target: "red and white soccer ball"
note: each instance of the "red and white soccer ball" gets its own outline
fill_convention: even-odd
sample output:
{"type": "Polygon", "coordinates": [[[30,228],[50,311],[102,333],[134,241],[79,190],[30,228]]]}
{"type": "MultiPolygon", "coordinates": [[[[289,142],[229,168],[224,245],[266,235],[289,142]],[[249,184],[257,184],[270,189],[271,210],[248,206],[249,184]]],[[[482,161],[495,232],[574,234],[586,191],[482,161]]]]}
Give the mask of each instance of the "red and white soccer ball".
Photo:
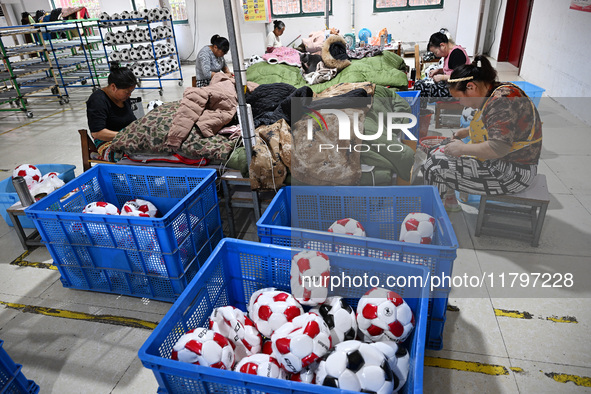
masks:
{"type": "Polygon", "coordinates": [[[327,255],[317,251],[302,251],[293,256],[291,263],[291,277],[290,281],[292,293],[298,302],[304,305],[315,306],[325,301],[328,294],[328,282],[330,278],[330,263],[327,255]]]}
{"type": "Polygon", "coordinates": [[[336,234],[345,235],[352,235],[356,236],[365,237],[366,235],[365,230],[361,223],[354,219],[350,218],[346,218],[335,221],[329,228],[327,232],[332,232],[336,234]]]}
{"type": "Polygon", "coordinates": [[[409,213],[402,222],[399,240],[402,242],[406,242],[422,244],[431,244],[435,227],[435,219],[431,216],[425,213],[418,213],[409,213]]]}
{"type": "Polygon", "coordinates": [[[332,344],[335,345],[346,340],[352,340],[356,338],[357,330],[357,324],[355,312],[344,300],[342,297],[336,296],[327,298],[324,303],[310,310],[310,312],[316,313],[323,318],[330,330],[332,344]]]}
{"type": "Polygon", "coordinates": [[[290,322],[285,324],[275,331],[271,337],[273,352],[273,356],[277,359],[284,369],[291,373],[296,373],[315,362],[321,357],[328,353],[332,346],[330,335],[330,331],[328,327],[321,317],[313,313],[305,313],[295,318],[290,322]]]}
{"type": "Polygon", "coordinates": [[[123,206],[121,210],[121,215],[129,216],[146,217],[150,217],[154,218],[158,215],[158,211],[156,207],[150,202],[146,200],[140,199],[134,199],[126,202],[123,206]]]}
{"type": "Polygon", "coordinates": [[[406,382],[410,368],[410,356],[407,350],[402,344],[398,344],[392,341],[381,341],[370,344],[379,349],[384,354],[393,373],[394,391],[400,390],[406,382]]]}
{"type": "Polygon", "coordinates": [[[316,384],[347,390],[380,394],[391,394],[394,387],[393,373],[383,353],[369,344],[354,340],[338,343],[334,349],[324,360],[320,361],[316,375],[316,384]]]}
{"type": "Polygon", "coordinates": [[[42,176],[41,181],[44,181],[51,178],[58,178],[59,174],[55,172],[50,172],[42,176]]]}
{"type": "Polygon", "coordinates": [[[171,356],[173,360],[221,369],[232,370],[235,358],[234,351],[228,339],[222,335],[206,328],[197,328],[189,331],[180,338],[174,346],[171,356]]]}
{"type": "Polygon", "coordinates": [[[286,379],[286,373],[275,358],[269,355],[261,353],[257,353],[248,356],[239,361],[235,366],[234,371],[260,376],[282,379],[286,379]]]}
{"type": "Polygon", "coordinates": [[[265,288],[255,292],[251,297],[247,308],[249,316],[261,334],[269,338],[271,337],[275,330],[292,320],[303,313],[302,307],[292,295],[286,292],[278,290],[274,288],[265,288]]]}
{"type": "Polygon", "coordinates": [[[86,205],[83,210],[83,213],[91,214],[114,215],[119,215],[120,213],[118,208],[112,204],[107,202],[100,201],[98,202],[92,202],[86,205]]]}
{"type": "Polygon", "coordinates": [[[262,338],[251,319],[247,317],[245,313],[239,309],[232,306],[227,306],[214,309],[210,317],[209,324],[210,329],[223,335],[233,343],[235,354],[235,360],[239,361],[248,356],[261,352],[262,346],[262,338]]]}
{"type": "Polygon", "coordinates": [[[40,182],[42,178],[41,172],[38,168],[33,165],[29,164],[23,164],[16,167],[13,171],[13,177],[23,177],[29,189],[36,183],[40,182]]]}
{"type": "Polygon", "coordinates": [[[366,342],[375,342],[385,340],[392,340],[396,342],[402,342],[407,338],[414,328],[415,322],[413,313],[409,306],[400,295],[384,288],[373,288],[360,298],[357,308],[357,321],[359,330],[363,335],[366,342]]]}

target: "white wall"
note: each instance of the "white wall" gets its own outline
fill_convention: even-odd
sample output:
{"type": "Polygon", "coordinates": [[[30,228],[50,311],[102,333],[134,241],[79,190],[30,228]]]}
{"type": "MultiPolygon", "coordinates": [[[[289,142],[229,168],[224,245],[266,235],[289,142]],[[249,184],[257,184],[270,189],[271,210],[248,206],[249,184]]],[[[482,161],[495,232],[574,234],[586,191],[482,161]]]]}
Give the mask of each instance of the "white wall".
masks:
{"type": "Polygon", "coordinates": [[[570,2],[559,2],[552,0],[535,0],[533,8],[520,76],[526,80],[545,89],[545,93],[560,102],[572,113],[587,123],[591,125],[591,112],[588,108],[591,104],[591,74],[587,71],[591,62],[591,43],[589,39],[589,28],[591,24],[591,13],[577,11],[568,9],[570,2]]]}

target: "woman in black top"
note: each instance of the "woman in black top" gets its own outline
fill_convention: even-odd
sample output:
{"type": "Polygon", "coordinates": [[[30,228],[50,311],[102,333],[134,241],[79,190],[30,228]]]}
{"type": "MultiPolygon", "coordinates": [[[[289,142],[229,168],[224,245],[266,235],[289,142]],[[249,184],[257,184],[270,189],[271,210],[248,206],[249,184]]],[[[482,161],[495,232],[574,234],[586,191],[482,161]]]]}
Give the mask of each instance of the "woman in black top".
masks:
{"type": "Polygon", "coordinates": [[[108,77],[108,86],[94,92],[92,94],[87,101],[87,116],[89,129],[94,140],[95,145],[104,160],[115,161],[113,153],[110,149],[110,143],[115,137],[119,131],[130,124],[136,119],[131,106],[130,97],[135,88],[138,83],[137,79],[130,69],[113,65],[110,73],[108,77]]]}

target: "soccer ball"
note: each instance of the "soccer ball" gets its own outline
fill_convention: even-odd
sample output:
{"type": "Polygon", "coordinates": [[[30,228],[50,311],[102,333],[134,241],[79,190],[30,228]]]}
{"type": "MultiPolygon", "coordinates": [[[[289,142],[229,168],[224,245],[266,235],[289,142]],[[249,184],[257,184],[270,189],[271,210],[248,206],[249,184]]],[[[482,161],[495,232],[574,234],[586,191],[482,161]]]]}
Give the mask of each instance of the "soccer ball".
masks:
{"type": "Polygon", "coordinates": [[[299,382],[314,384],[315,380],[316,372],[318,368],[319,362],[315,362],[305,367],[300,371],[296,373],[290,374],[289,380],[299,382]]]}
{"type": "Polygon", "coordinates": [[[286,379],[286,372],[280,366],[277,360],[271,356],[266,354],[258,353],[245,357],[236,364],[234,371],[239,372],[260,376],[282,379],[286,379]]]}
{"type": "Polygon", "coordinates": [[[153,100],[148,103],[147,108],[148,111],[151,111],[156,108],[164,104],[163,103],[163,102],[159,100],[153,100]]]}
{"type": "Polygon", "coordinates": [[[394,391],[397,391],[403,387],[407,379],[410,367],[410,356],[407,350],[403,346],[392,341],[382,341],[370,344],[378,349],[384,354],[393,373],[394,391]]]}
{"type": "Polygon", "coordinates": [[[166,8],[162,8],[162,19],[170,19],[171,15],[170,9],[166,8]]]}
{"type": "Polygon", "coordinates": [[[33,165],[29,164],[23,164],[18,166],[14,169],[12,174],[13,178],[16,177],[22,177],[24,178],[29,190],[36,183],[40,182],[42,177],[41,171],[33,165]]]}
{"type": "Polygon", "coordinates": [[[111,15],[111,20],[113,20],[112,24],[115,25],[121,25],[123,24],[122,21],[120,21],[121,18],[119,13],[115,13],[111,15]]]}
{"type": "Polygon", "coordinates": [[[313,313],[305,313],[295,318],[290,322],[283,325],[273,333],[271,338],[273,351],[273,355],[288,372],[295,373],[299,372],[303,368],[310,365],[321,357],[328,353],[332,346],[331,342],[330,331],[328,327],[321,317],[313,313]]]}
{"type": "Polygon", "coordinates": [[[329,228],[328,231],[336,234],[347,235],[352,235],[356,236],[365,237],[366,235],[365,230],[361,224],[357,220],[350,218],[346,218],[335,221],[329,228]]]}
{"type": "Polygon", "coordinates": [[[111,215],[119,215],[120,213],[119,209],[113,204],[106,202],[101,201],[97,202],[92,202],[86,205],[83,209],[82,213],[92,214],[111,215]]]}
{"type": "Polygon", "coordinates": [[[60,175],[56,172],[50,172],[42,176],[41,181],[44,181],[50,178],[56,178],[60,175]]]}
{"type": "Polygon", "coordinates": [[[102,12],[99,16],[99,20],[103,21],[107,21],[110,20],[110,17],[108,13],[106,12],[102,12]]]}
{"type": "Polygon", "coordinates": [[[331,353],[323,360],[319,364],[316,374],[316,384],[326,386],[355,391],[361,391],[369,393],[386,394],[392,393],[394,386],[394,380],[392,371],[383,353],[375,347],[357,340],[340,342],[331,353]]]}
{"type": "Polygon", "coordinates": [[[126,25],[130,23],[131,22],[127,20],[131,18],[131,12],[127,11],[123,11],[120,15],[121,19],[125,19],[126,20],[122,23],[126,25]]]}
{"type": "Polygon", "coordinates": [[[270,339],[268,340],[263,340],[263,343],[261,352],[264,354],[271,355],[273,354],[272,343],[270,339]]]}
{"type": "Polygon", "coordinates": [[[174,346],[171,356],[173,360],[221,369],[232,370],[234,363],[234,351],[228,339],[220,334],[205,328],[197,328],[189,331],[180,338],[174,346]]]}
{"type": "Polygon", "coordinates": [[[315,308],[310,311],[316,313],[321,316],[329,328],[333,345],[334,345],[347,340],[352,340],[356,338],[357,324],[355,313],[353,309],[346,303],[342,297],[336,296],[328,298],[324,303],[315,308]]]}
{"type": "Polygon", "coordinates": [[[143,16],[141,16],[141,12],[139,11],[132,11],[131,14],[131,18],[134,19],[139,19],[143,16]]]}
{"type": "Polygon", "coordinates": [[[140,199],[134,199],[126,202],[123,206],[121,211],[121,215],[127,216],[150,217],[154,218],[158,216],[158,211],[156,207],[150,202],[146,200],[140,199]]]}
{"type": "Polygon", "coordinates": [[[415,324],[414,316],[412,311],[406,302],[396,293],[383,288],[373,288],[360,298],[357,308],[357,321],[358,327],[366,340],[374,342],[385,340],[392,340],[398,342],[403,342],[409,335],[413,329],[415,324]]]}
{"type": "Polygon", "coordinates": [[[291,278],[290,280],[292,293],[298,302],[305,305],[315,306],[325,301],[328,293],[327,283],[330,277],[330,267],[329,258],[323,253],[315,251],[303,251],[298,253],[292,258],[291,265],[291,278]]]}
{"type": "Polygon", "coordinates": [[[209,324],[209,329],[222,334],[232,342],[235,353],[235,358],[237,362],[245,357],[261,352],[262,347],[262,338],[260,334],[256,329],[252,320],[247,317],[244,312],[232,306],[226,306],[214,309],[210,317],[209,324]]]}
{"type": "Polygon", "coordinates": [[[424,213],[418,213],[409,213],[402,222],[399,241],[404,242],[408,242],[422,244],[431,244],[433,235],[434,234],[435,220],[432,216],[424,213]]]}
{"type": "Polygon", "coordinates": [[[250,317],[261,334],[269,338],[271,337],[274,331],[303,313],[302,307],[292,295],[283,291],[276,290],[275,288],[266,288],[256,291],[251,297],[248,306],[248,312],[250,317]]]}

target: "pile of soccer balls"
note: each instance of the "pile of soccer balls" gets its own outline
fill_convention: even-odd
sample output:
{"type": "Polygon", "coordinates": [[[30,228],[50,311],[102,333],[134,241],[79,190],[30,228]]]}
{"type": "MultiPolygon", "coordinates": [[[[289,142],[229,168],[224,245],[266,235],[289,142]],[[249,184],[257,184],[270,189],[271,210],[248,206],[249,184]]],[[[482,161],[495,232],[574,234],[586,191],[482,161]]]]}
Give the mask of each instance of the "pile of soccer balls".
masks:
{"type": "Polygon", "coordinates": [[[88,203],[83,209],[82,213],[90,214],[113,215],[133,216],[140,217],[149,217],[153,218],[158,217],[159,213],[154,204],[146,200],[140,199],[133,199],[125,203],[120,211],[116,206],[108,202],[101,201],[88,203]]]}
{"type": "Polygon", "coordinates": [[[150,22],[166,20],[171,19],[171,11],[167,8],[155,8],[151,9],[142,9],[135,11],[125,11],[118,13],[109,14],[104,12],[99,15],[99,19],[104,25],[111,26],[119,26],[133,24],[143,22],[139,19],[150,22]]]}
{"type": "Polygon", "coordinates": [[[209,319],[208,328],[196,328],[181,336],[173,348],[171,359],[261,376],[270,377],[371,393],[391,393],[404,387],[410,367],[410,356],[403,344],[414,328],[415,322],[413,313],[409,306],[398,294],[383,288],[373,288],[360,298],[355,311],[342,297],[326,297],[326,291],[314,291],[317,285],[306,282],[305,276],[313,276],[318,283],[330,276],[330,264],[326,255],[311,250],[295,254],[292,260],[291,279],[292,293],[272,288],[260,289],[251,295],[246,312],[230,306],[215,309],[209,319]],[[313,307],[305,312],[309,305],[313,307]]]}
{"type": "MultiPolygon", "coordinates": [[[[436,220],[428,214],[419,212],[412,212],[407,215],[403,221],[401,226],[399,240],[401,242],[405,242],[423,244],[431,244],[434,237],[436,220]]],[[[340,235],[348,235],[353,236],[366,237],[366,232],[362,224],[356,220],[351,218],[345,218],[336,221],[329,227],[328,232],[340,235]]]]}
{"type": "Polygon", "coordinates": [[[50,172],[44,175],[41,172],[36,166],[29,164],[23,164],[16,167],[13,171],[12,177],[23,177],[31,194],[34,197],[44,194],[48,194],[64,185],[64,182],[59,178],[59,174],[55,172],[50,172]]]}

